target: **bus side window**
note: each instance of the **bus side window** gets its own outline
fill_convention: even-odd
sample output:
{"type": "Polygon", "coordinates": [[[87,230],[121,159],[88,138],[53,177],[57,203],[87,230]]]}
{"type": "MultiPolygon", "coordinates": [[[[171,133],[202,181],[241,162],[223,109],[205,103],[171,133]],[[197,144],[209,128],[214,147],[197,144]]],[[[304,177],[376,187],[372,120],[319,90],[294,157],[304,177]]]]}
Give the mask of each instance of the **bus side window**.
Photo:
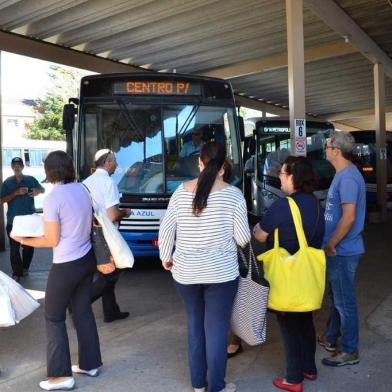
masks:
{"type": "Polygon", "coordinates": [[[30,157],[29,150],[25,149],[24,152],[24,158],[25,164],[28,168],[30,165],[30,157]]]}

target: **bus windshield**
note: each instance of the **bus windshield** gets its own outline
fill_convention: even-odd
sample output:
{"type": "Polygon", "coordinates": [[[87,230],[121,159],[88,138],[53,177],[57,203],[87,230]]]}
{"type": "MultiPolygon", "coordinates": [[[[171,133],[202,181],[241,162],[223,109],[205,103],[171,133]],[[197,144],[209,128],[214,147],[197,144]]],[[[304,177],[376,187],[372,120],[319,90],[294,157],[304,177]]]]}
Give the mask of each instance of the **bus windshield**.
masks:
{"type": "Polygon", "coordinates": [[[118,185],[120,192],[124,194],[171,194],[183,182],[199,175],[198,158],[202,145],[208,141],[215,141],[226,145],[228,157],[233,165],[233,184],[240,183],[241,179],[240,168],[234,110],[230,107],[192,104],[135,103],[120,97],[116,102],[107,103],[85,102],[81,124],[81,146],[80,165],[82,178],[88,176],[93,166],[92,161],[95,151],[101,148],[110,148],[116,155],[118,167],[112,177],[118,185]]]}
{"type": "MultiPolygon", "coordinates": [[[[376,148],[375,131],[352,131],[351,133],[355,140],[355,144],[353,152],[353,161],[364,176],[366,182],[376,183],[376,167],[377,155],[376,148]]],[[[386,142],[387,166],[388,183],[392,178],[392,132],[387,132],[386,142]]]]}
{"type": "MultiPolygon", "coordinates": [[[[283,162],[290,154],[291,145],[289,124],[281,121],[274,124],[270,119],[268,124],[262,123],[256,125],[257,143],[257,166],[258,180],[261,181],[265,180],[280,189],[279,171],[283,162]]],[[[335,172],[332,166],[326,159],[325,146],[329,134],[333,129],[332,125],[329,127],[321,123],[320,125],[315,122],[307,122],[307,157],[311,161],[318,178],[318,185],[317,189],[324,189],[328,188],[333,178],[335,172]]]]}

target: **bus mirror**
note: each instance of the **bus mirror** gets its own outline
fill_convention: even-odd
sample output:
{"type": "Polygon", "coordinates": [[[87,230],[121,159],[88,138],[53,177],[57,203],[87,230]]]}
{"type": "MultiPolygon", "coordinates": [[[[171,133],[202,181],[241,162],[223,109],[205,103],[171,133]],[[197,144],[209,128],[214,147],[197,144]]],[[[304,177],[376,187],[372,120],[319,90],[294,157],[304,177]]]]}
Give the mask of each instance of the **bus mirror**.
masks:
{"type": "Polygon", "coordinates": [[[239,129],[240,139],[242,141],[244,141],[245,135],[244,120],[242,116],[238,116],[239,129]]]}
{"type": "Polygon", "coordinates": [[[71,103],[69,104],[64,105],[63,110],[63,129],[65,130],[66,140],[66,149],[68,154],[72,157],[73,157],[73,132],[75,121],[75,116],[77,113],[77,109],[74,105],[74,104],[71,103]]]}
{"type": "Polygon", "coordinates": [[[75,119],[75,115],[77,112],[76,107],[72,104],[65,104],[63,108],[63,118],[62,116],[63,129],[67,132],[72,132],[73,128],[74,128],[75,119]]]}

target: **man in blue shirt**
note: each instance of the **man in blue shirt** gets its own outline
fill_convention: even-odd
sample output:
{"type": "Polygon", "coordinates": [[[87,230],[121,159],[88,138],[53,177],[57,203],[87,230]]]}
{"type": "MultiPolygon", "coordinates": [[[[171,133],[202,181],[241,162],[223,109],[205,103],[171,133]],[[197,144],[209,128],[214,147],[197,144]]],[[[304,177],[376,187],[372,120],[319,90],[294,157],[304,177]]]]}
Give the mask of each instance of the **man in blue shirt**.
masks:
{"type": "Polygon", "coordinates": [[[199,155],[203,144],[201,136],[202,138],[202,133],[201,129],[193,129],[192,134],[192,140],[189,141],[184,144],[179,154],[180,158],[185,158],[192,155],[199,155]]]}
{"type": "Polygon", "coordinates": [[[366,196],[365,183],[361,174],[351,160],[351,154],[354,147],[354,139],[351,134],[344,132],[334,132],[327,141],[326,150],[327,160],[336,168],[336,173],[329,189],[325,213],[325,227],[324,244],[327,257],[327,277],[331,302],[331,310],[324,337],[319,337],[319,344],[323,346],[329,351],[336,351],[337,339],[341,336],[342,352],[323,359],[322,364],[329,366],[338,366],[351,365],[359,363],[358,345],[359,339],[359,328],[355,289],[355,276],[360,257],[364,252],[364,245],[362,237],[366,211],[366,196]]]}
{"type": "Polygon", "coordinates": [[[33,247],[22,245],[23,250],[21,258],[20,251],[20,243],[15,241],[10,237],[13,221],[15,216],[32,214],[35,212],[34,197],[41,193],[44,193],[45,190],[33,176],[26,176],[22,174],[24,166],[22,158],[14,157],[11,162],[11,167],[14,173],[14,176],[9,177],[3,182],[1,190],[1,202],[8,204],[7,219],[7,224],[6,228],[10,244],[10,259],[13,272],[13,278],[18,282],[23,274],[27,275],[32,259],[34,251],[33,247]]]}

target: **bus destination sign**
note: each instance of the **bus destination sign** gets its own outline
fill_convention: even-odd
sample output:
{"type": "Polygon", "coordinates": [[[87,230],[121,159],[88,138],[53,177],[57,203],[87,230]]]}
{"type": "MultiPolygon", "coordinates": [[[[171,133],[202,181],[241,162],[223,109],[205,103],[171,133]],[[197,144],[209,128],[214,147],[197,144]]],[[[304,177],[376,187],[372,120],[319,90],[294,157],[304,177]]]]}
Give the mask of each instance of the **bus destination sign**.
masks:
{"type": "Polygon", "coordinates": [[[265,134],[266,133],[290,133],[290,129],[287,127],[269,127],[265,126],[263,130],[265,134]]]}
{"type": "Polygon", "coordinates": [[[192,96],[197,95],[201,95],[201,91],[200,84],[182,81],[170,81],[166,80],[156,81],[146,81],[131,80],[123,82],[114,82],[114,94],[141,95],[187,95],[192,96]]]}

